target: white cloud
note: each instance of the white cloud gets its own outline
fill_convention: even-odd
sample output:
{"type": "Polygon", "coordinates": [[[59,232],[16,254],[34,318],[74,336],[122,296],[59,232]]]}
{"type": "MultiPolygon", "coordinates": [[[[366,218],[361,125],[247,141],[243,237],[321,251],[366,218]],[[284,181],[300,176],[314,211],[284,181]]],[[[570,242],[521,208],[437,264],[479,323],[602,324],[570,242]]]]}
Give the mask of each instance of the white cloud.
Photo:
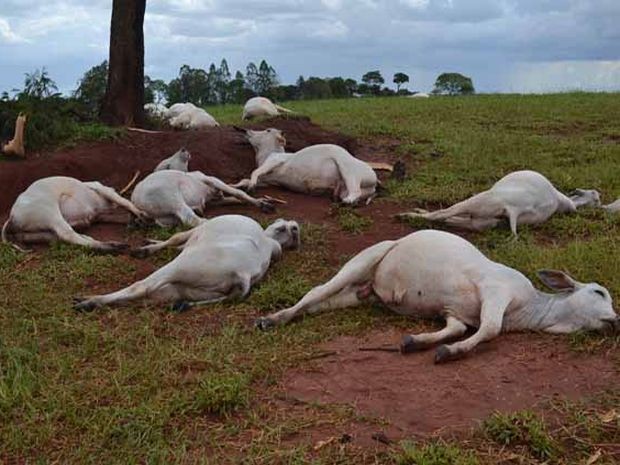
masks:
{"type": "MultiPolygon", "coordinates": [[[[148,0],[145,21],[146,67],[153,77],[172,79],[182,64],[203,68],[226,57],[232,69],[243,69],[248,62],[265,59],[277,69],[283,82],[293,82],[298,75],[349,76],[357,78],[370,69],[381,69],[389,83],[394,72],[403,71],[412,77],[411,89],[429,90],[438,73],[454,70],[472,76],[479,91],[548,90],[582,87],[589,88],[620,89],[616,64],[620,59],[620,0],[148,0]]],[[[63,90],[70,90],[85,70],[107,58],[111,0],[60,0],[53,2],[41,0],[0,0],[2,7],[0,22],[0,54],[3,70],[0,76],[0,91],[20,86],[24,73],[45,65],[63,90]]]]}
{"type": "Polygon", "coordinates": [[[325,39],[336,39],[345,37],[348,33],[349,29],[346,24],[341,21],[325,21],[315,25],[310,32],[309,36],[325,39]]]}
{"type": "Polygon", "coordinates": [[[0,43],[4,42],[8,43],[12,43],[23,42],[25,39],[20,36],[13,31],[8,20],[0,17],[0,43]]]}
{"type": "Polygon", "coordinates": [[[510,90],[517,92],[529,92],[542,93],[552,91],[586,90],[601,91],[620,90],[620,60],[616,61],[566,61],[531,63],[520,63],[514,66],[509,75],[508,84],[510,90]]]}
{"type": "Polygon", "coordinates": [[[400,0],[400,2],[404,5],[414,9],[420,10],[425,9],[427,8],[429,4],[429,0],[400,0]]]}

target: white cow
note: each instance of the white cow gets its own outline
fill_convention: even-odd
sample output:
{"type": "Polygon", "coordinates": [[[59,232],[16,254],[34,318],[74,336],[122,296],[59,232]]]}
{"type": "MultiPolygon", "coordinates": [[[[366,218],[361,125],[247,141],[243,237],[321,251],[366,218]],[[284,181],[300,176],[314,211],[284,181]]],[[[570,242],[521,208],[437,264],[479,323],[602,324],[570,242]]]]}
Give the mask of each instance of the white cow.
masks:
{"type": "Polygon", "coordinates": [[[191,159],[191,153],[184,148],[182,148],[171,156],[161,161],[156,167],[154,171],[170,170],[174,170],[186,172],[188,171],[188,164],[191,159]]]}
{"type": "Polygon", "coordinates": [[[225,204],[246,202],[268,212],[274,211],[273,205],[266,200],[253,198],[244,192],[228,185],[217,178],[206,175],[200,171],[184,172],[173,170],[162,170],[153,172],[136,185],[131,197],[132,202],[159,225],[165,227],[175,225],[179,223],[194,227],[204,220],[194,212],[197,211],[202,214],[207,204],[225,204]]]}
{"type": "Polygon", "coordinates": [[[300,228],[296,222],[279,219],[264,230],[257,222],[250,218],[238,215],[224,215],[205,221],[196,228],[173,235],[170,239],[138,249],[137,255],[143,256],[170,246],[182,248],[182,252],[175,259],[146,278],[126,288],[110,294],[78,299],[74,308],[81,310],[90,310],[105,305],[122,303],[141,298],[149,298],[159,301],[175,302],[174,309],[181,311],[193,306],[218,302],[233,296],[246,297],[253,285],[262,279],[272,262],[280,258],[283,249],[298,248],[300,239],[300,228]]]}
{"type": "Polygon", "coordinates": [[[263,97],[252,97],[244,104],[242,119],[244,120],[262,116],[276,116],[282,113],[289,113],[293,112],[290,110],[275,104],[267,98],[263,97]]]}
{"type": "Polygon", "coordinates": [[[431,96],[427,93],[422,92],[418,92],[414,94],[407,96],[410,98],[428,98],[431,96]]]}
{"type": "Polygon", "coordinates": [[[138,218],[142,220],[146,216],[129,201],[116,193],[114,189],[105,186],[97,182],[84,182],[68,177],[57,176],[40,179],[31,184],[16,200],[12,208],[8,219],[2,229],[2,242],[8,242],[8,236],[12,235],[19,242],[48,242],[55,239],[103,251],[117,251],[127,246],[117,242],[101,242],[75,231],[73,227],[86,227],[97,221],[112,221],[111,217],[106,219],[104,215],[116,206],[122,207],[138,218]]]}
{"type": "Polygon", "coordinates": [[[506,331],[532,330],[553,333],[568,333],[579,330],[620,329],[620,320],[613,310],[611,297],[607,289],[595,283],[582,284],[560,271],[541,271],[537,274],[545,284],[560,293],[549,294],[538,291],[524,275],[513,269],[490,260],[473,245],[461,237],[445,232],[433,230],[422,230],[395,241],[384,241],[365,249],[348,262],[330,281],[311,290],[294,306],[257,320],[257,326],[262,329],[286,323],[298,315],[353,306],[373,294],[389,308],[401,314],[425,318],[443,317],[446,321],[445,328],[436,332],[405,336],[401,346],[402,353],[426,349],[438,343],[463,336],[468,326],[479,328],[473,335],[459,342],[438,346],[435,361],[440,362],[457,358],[467,353],[481,342],[487,341],[506,331]]]}
{"type": "Polygon", "coordinates": [[[494,227],[500,223],[503,218],[508,218],[512,232],[516,237],[518,224],[536,224],[544,222],[556,213],[575,212],[577,208],[588,205],[595,206],[600,206],[600,194],[595,190],[589,190],[577,189],[570,198],[558,191],[547,178],[538,172],[530,171],[519,171],[508,174],[487,190],[448,208],[432,212],[418,209],[411,213],[398,214],[398,218],[421,218],[433,221],[442,221],[449,225],[477,231],[494,227]]]}
{"type": "Polygon", "coordinates": [[[378,182],[376,174],[368,164],[354,157],[342,147],[331,144],[322,144],[310,146],[294,153],[285,153],[284,148],[286,140],[280,130],[271,128],[263,131],[246,130],[246,134],[256,153],[256,162],[258,166],[252,173],[250,178],[241,181],[234,186],[251,190],[260,185],[275,185],[284,187],[293,191],[318,195],[329,194],[346,204],[369,203],[375,196],[378,182]]]}
{"type": "Polygon", "coordinates": [[[620,213],[620,199],[619,199],[614,202],[610,204],[604,206],[603,208],[607,211],[611,213],[620,213]]]}
{"type": "Polygon", "coordinates": [[[163,119],[168,111],[166,106],[160,103],[148,103],[144,105],[144,109],[147,114],[152,117],[159,118],[163,119]]]}
{"type": "Polygon", "coordinates": [[[208,113],[204,109],[197,107],[191,103],[178,103],[171,106],[167,111],[165,115],[166,118],[171,127],[179,129],[201,130],[219,126],[219,123],[208,113]]]}

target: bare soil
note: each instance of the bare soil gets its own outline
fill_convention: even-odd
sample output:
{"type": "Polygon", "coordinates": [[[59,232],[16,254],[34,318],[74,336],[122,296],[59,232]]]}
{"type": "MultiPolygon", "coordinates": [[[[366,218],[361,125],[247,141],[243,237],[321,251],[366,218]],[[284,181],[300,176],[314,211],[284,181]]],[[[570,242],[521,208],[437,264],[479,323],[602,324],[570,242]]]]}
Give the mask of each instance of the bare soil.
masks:
{"type": "MultiPolygon", "coordinates": [[[[615,386],[620,380],[620,373],[609,354],[581,354],[571,351],[563,338],[536,334],[506,334],[480,346],[465,359],[437,366],[433,362],[434,350],[405,355],[395,352],[373,352],[359,351],[361,347],[391,346],[397,347],[403,334],[394,329],[372,333],[360,338],[341,337],[324,344],[321,349],[336,352],[331,356],[322,359],[312,367],[291,371],[282,381],[280,387],[289,397],[298,401],[353,405],[358,414],[388,421],[382,428],[391,440],[414,435],[446,435],[468,430],[495,411],[507,413],[525,409],[544,411],[545,404],[551,399],[577,399],[592,396],[605,389],[615,386]]],[[[366,431],[362,430],[360,441],[367,442],[366,431]]],[[[322,431],[327,437],[334,432],[322,431]]]]}
{"type": "MultiPolygon", "coordinates": [[[[555,397],[574,399],[590,396],[618,384],[620,376],[611,354],[579,355],[570,351],[564,339],[546,335],[524,334],[505,335],[480,347],[465,360],[438,366],[433,364],[433,351],[405,356],[395,353],[358,351],[361,346],[398,345],[402,334],[395,329],[369,334],[363,338],[341,337],[326,344],[323,348],[336,354],[316,361],[312,368],[295,369],[286,375],[280,386],[285,398],[306,402],[349,404],[360,414],[388,421],[381,427],[391,439],[412,435],[438,434],[468,429],[495,410],[505,412],[538,407],[543,400],[555,397]]],[[[42,177],[57,175],[71,176],[83,180],[97,180],[120,190],[138,170],[144,178],[160,161],[185,145],[192,154],[191,169],[203,171],[229,181],[236,181],[250,174],[255,165],[253,151],[241,133],[229,126],[202,132],[129,133],[119,140],[80,145],[74,148],[38,154],[24,161],[0,163],[0,217],[5,219],[15,198],[34,181],[42,177]]],[[[342,255],[351,255],[381,240],[399,238],[411,232],[411,228],[394,220],[392,215],[407,209],[409,205],[381,199],[359,209],[360,214],[372,218],[373,222],[363,234],[354,235],[341,231],[330,199],[303,195],[272,188],[258,192],[287,200],[287,205],[278,205],[276,213],[266,215],[249,206],[211,208],[207,216],[229,213],[247,214],[260,219],[284,218],[322,225],[326,228],[326,241],[336,264],[342,255]]],[[[328,131],[303,118],[277,118],[250,126],[254,128],[276,127],[284,131],[288,142],[287,149],[294,151],[315,143],[333,143],[341,145],[363,160],[394,161],[393,145],[381,147],[361,143],[350,137],[328,131]]],[[[101,224],[88,229],[88,234],[101,239],[123,240],[134,243],[142,240],[140,234],[130,234],[123,225],[101,224]]],[[[153,266],[133,258],[122,257],[136,268],[134,279],[141,279],[153,270],[153,266]]],[[[352,425],[364,443],[376,444],[370,437],[373,427],[366,424],[352,425]]],[[[188,312],[187,316],[174,318],[174,324],[195,327],[194,320],[203,321],[198,313],[188,312]]],[[[328,425],[315,433],[319,439],[348,432],[328,425]]],[[[108,290],[106,283],[94,282],[92,291],[108,290]]]]}

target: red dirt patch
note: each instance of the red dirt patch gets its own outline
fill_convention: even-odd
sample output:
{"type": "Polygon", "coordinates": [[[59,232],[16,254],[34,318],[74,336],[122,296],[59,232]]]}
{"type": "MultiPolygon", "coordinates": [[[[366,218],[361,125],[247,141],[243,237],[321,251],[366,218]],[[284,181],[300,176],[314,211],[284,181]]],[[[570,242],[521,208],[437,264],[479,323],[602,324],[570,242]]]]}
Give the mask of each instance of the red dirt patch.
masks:
{"type": "Polygon", "coordinates": [[[365,346],[397,345],[402,334],[395,330],[376,332],[360,338],[342,336],[320,347],[337,354],[323,359],[312,368],[293,370],[283,380],[281,385],[287,396],[308,402],[351,404],[359,414],[374,417],[380,417],[388,421],[387,431],[391,439],[414,435],[454,433],[474,426],[494,411],[509,412],[531,408],[540,410],[542,402],[551,398],[576,399],[593,395],[600,391],[615,385],[620,381],[620,374],[612,358],[604,355],[580,355],[570,350],[561,338],[546,335],[526,334],[507,334],[481,346],[472,354],[463,360],[441,365],[433,365],[434,350],[405,356],[391,352],[363,352],[358,349],[365,346]]]}
{"type": "MultiPolygon", "coordinates": [[[[227,181],[235,181],[249,175],[256,165],[254,152],[241,133],[230,127],[218,127],[206,131],[164,132],[152,134],[131,132],[119,140],[97,142],[55,152],[30,155],[26,161],[5,161],[0,163],[0,213],[9,210],[18,195],[37,179],[58,175],[70,176],[85,181],[97,180],[106,185],[120,189],[126,185],[136,170],[141,172],[140,179],[151,172],[158,162],[176,152],[183,145],[193,154],[190,169],[203,171],[227,181]]],[[[287,139],[287,150],[294,151],[315,143],[332,143],[340,145],[355,154],[358,148],[353,138],[326,130],[314,124],[307,118],[276,118],[249,126],[255,129],[274,127],[283,130],[287,139]]]]}

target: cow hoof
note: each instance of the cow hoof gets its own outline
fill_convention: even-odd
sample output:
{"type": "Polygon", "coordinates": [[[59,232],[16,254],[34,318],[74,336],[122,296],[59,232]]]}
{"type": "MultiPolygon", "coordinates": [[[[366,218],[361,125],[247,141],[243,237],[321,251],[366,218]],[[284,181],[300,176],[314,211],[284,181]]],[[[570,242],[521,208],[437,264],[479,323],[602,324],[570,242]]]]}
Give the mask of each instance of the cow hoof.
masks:
{"type": "Polygon", "coordinates": [[[147,250],[143,248],[138,248],[136,249],[132,249],[129,251],[129,255],[135,258],[146,258],[149,254],[147,250]]]}
{"type": "Polygon", "coordinates": [[[393,165],[393,170],[391,174],[390,178],[401,182],[405,179],[407,174],[406,171],[406,167],[404,163],[400,160],[393,165]]]}
{"type": "Polygon", "coordinates": [[[99,247],[99,252],[106,254],[114,254],[119,253],[129,248],[129,244],[118,242],[106,242],[100,249],[99,247]]]}
{"type": "Polygon", "coordinates": [[[457,351],[456,352],[452,351],[447,345],[442,345],[437,348],[434,361],[436,365],[437,364],[459,359],[463,354],[457,351]]]}
{"type": "Polygon", "coordinates": [[[73,310],[80,312],[88,312],[93,311],[96,307],[95,303],[90,300],[91,299],[86,298],[75,297],[73,300],[73,310]]]}
{"type": "Polygon", "coordinates": [[[275,205],[267,201],[262,201],[260,205],[260,208],[262,212],[267,213],[271,213],[275,211],[276,209],[275,205]]]}
{"type": "Polygon", "coordinates": [[[262,331],[266,331],[275,327],[275,323],[271,318],[265,317],[261,317],[255,320],[255,327],[260,330],[262,331]]]}
{"type": "Polygon", "coordinates": [[[191,308],[191,304],[189,302],[180,300],[174,303],[171,308],[171,311],[180,313],[186,311],[190,308],[191,308]]]}
{"type": "Polygon", "coordinates": [[[419,351],[423,348],[417,343],[416,344],[414,337],[410,335],[405,335],[401,341],[400,350],[401,354],[407,354],[419,351]]]}

